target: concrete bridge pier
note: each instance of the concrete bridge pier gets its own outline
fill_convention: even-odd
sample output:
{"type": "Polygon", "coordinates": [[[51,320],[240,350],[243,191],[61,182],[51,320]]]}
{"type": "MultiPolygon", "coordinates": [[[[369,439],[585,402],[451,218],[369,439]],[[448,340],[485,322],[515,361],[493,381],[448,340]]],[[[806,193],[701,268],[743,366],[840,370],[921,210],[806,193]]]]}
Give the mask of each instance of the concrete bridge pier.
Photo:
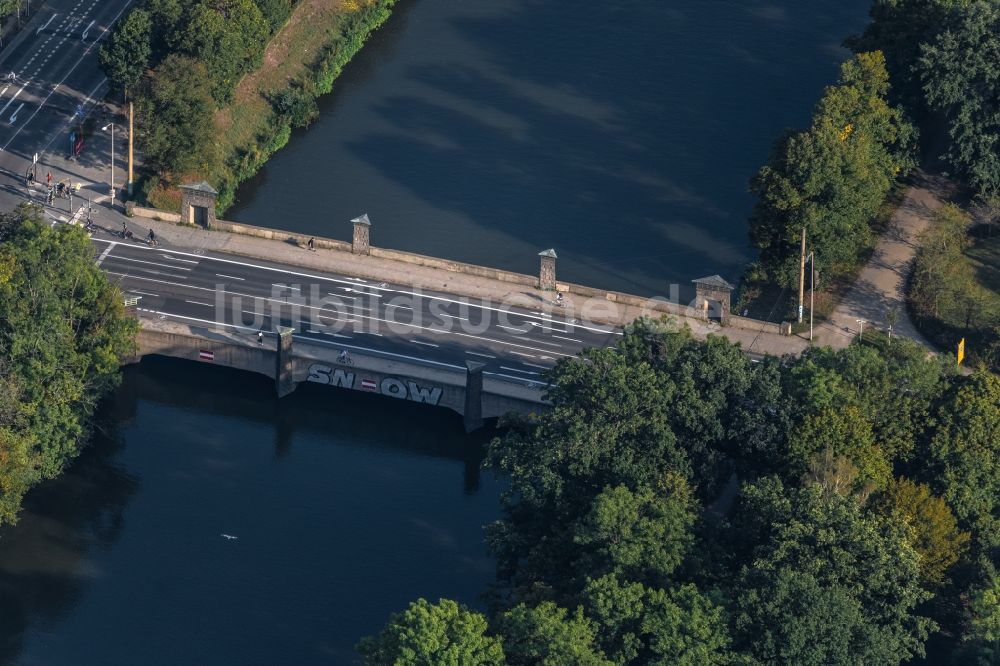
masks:
{"type": "Polygon", "coordinates": [[[466,376],[465,399],[463,418],[465,432],[470,433],[483,427],[482,406],[483,380],[483,371],[485,364],[473,361],[466,361],[467,372],[466,376]]]}
{"type": "Polygon", "coordinates": [[[275,381],[276,391],[280,399],[294,391],[298,384],[294,380],[293,336],[294,329],[286,327],[277,327],[278,338],[276,360],[275,381]]]}

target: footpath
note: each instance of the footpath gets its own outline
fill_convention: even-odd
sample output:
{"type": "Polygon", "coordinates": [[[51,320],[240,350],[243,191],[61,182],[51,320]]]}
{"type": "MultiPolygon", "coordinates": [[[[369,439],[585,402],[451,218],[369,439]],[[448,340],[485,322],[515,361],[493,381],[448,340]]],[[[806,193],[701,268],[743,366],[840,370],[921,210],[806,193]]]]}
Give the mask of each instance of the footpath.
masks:
{"type": "Polygon", "coordinates": [[[897,319],[891,333],[912,339],[930,349],[934,349],[916,329],[906,311],[906,291],[909,275],[918,246],[919,235],[931,222],[935,213],[952,192],[953,187],[943,176],[917,171],[902,203],[891,218],[889,227],[878,243],[872,256],[849,291],[827,320],[817,327],[814,338],[816,344],[838,348],[846,347],[862,327],[887,330],[890,313],[896,312],[897,319]]]}

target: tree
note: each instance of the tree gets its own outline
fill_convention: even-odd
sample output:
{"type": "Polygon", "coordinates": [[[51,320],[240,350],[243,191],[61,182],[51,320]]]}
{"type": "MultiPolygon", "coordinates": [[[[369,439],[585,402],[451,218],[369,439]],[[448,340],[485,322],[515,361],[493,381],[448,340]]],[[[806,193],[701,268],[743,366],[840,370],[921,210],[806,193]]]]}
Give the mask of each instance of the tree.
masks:
{"type": "Polygon", "coordinates": [[[945,501],[932,495],[929,486],[915,483],[905,478],[899,478],[889,486],[881,502],[884,512],[911,527],[910,543],[920,557],[920,568],[921,580],[926,587],[942,584],[949,568],[958,561],[968,545],[969,534],[960,530],[953,514],[945,501]]]}
{"type": "Polygon", "coordinates": [[[512,666],[614,666],[595,644],[595,624],[583,616],[582,608],[578,607],[573,614],[551,602],[544,602],[535,608],[529,608],[522,604],[504,613],[497,622],[508,664],[512,666]]]}
{"type": "Polygon", "coordinates": [[[697,517],[696,506],[683,479],[673,476],[667,478],[660,492],[649,489],[642,489],[634,493],[624,486],[607,488],[595,498],[590,512],[579,521],[574,531],[574,542],[584,549],[576,567],[590,576],[600,576],[606,573],[614,573],[626,579],[644,581],[651,584],[664,584],[682,561],[693,540],[692,528],[697,517]]]}
{"type": "Polygon", "coordinates": [[[555,586],[564,590],[574,581],[572,565],[577,550],[573,543],[573,525],[591,510],[593,499],[607,487],[654,488],[669,472],[687,476],[691,467],[668,424],[672,385],[646,363],[634,363],[616,349],[588,349],[575,359],[560,361],[550,375],[548,395],[553,408],[539,415],[507,422],[510,430],[490,445],[487,463],[511,477],[510,489],[504,496],[505,517],[487,530],[491,549],[497,555],[500,579],[516,589],[522,587],[555,586]]]}
{"type": "Polygon", "coordinates": [[[688,584],[666,590],[646,587],[639,583],[624,583],[613,574],[589,581],[583,595],[589,616],[598,622],[600,643],[615,663],[620,665],[709,666],[734,663],[726,617],[722,608],[700,593],[694,585],[688,584]]]}
{"type": "Polygon", "coordinates": [[[846,44],[857,53],[869,51],[880,51],[884,53],[895,95],[903,100],[914,113],[923,109],[923,98],[919,76],[913,69],[919,57],[921,45],[931,41],[938,33],[948,17],[956,10],[968,6],[970,0],[874,0],[870,11],[871,21],[861,36],[848,39],[846,44]]]}
{"type": "Polygon", "coordinates": [[[0,216],[0,523],[15,522],[23,493],[39,481],[57,476],[78,453],[88,437],[90,419],[99,400],[118,383],[120,358],[134,349],[135,320],[125,317],[121,293],[96,266],[87,236],[71,224],[50,227],[39,207],[21,206],[16,211],[0,216]]]}
{"type": "Polygon", "coordinates": [[[203,64],[211,77],[211,92],[216,103],[221,106],[232,101],[233,92],[243,74],[253,70],[260,65],[271,29],[257,5],[251,0],[214,0],[197,4],[188,14],[186,25],[178,31],[177,42],[180,51],[193,57],[203,64]]]}
{"type": "Polygon", "coordinates": [[[938,426],[917,458],[920,463],[918,472],[949,504],[963,527],[970,529],[981,546],[1000,546],[1000,376],[980,370],[967,378],[956,379],[954,388],[940,406],[938,414],[938,426]]]}
{"type": "Polygon", "coordinates": [[[984,193],[1000,193],[1000,76],[1000,66],[995,55],[1000,49],[1000,6],[992,2],[971,2],[944,22],[945,28],[931,43],[922,45],[917,67],[927,102],[931,108],[944,114],[947,120],[950,143],[944,157],[971,186],[984,193]]]}
{"type": "Polygon", "coordinates": [[[362,639],[357,648],[365,666],[462,666],[474,664],[478,666],[504,666],[504,655],[499,638],[486,635],[487,623],[483,615],[468,610],[451,600],[443,599],[436,604],[420,599],[411,604],[403,613],[392,616],[387,624],[377,636],[362,639]]]}
{"type": "Polygon", "coordinates": [[[768,162],[751,182],[751,190],[758,200],[751,218],[751,240],[761,250],[760,267],[782,286],[797,285],[799,236],[804,228],[824,272],[834,277],[852,269],[864,251],[873,245],[871,222],[899,174],[912,166],[913,131],[900,109],[890,106],[886,100],[890,83],[881,52],[861,53],[842,65],[839,85],[828,87],[815,109],[811,127],[804,132],[790,133],[777,142],[768,162]]]}
{"type": "Polygon", "coordinates": [[[139,140],[147,163],[161,173],[185,174],[191,172],[209,173],[218,157],[214,139],[213,104],[210,89],[211,83],[204,65],[187,57],[171,55],[162,62],[148,81],[139,101],[140,127],[144,128],[139,140]]]}
{"type": "Polygon", "coordinates": [[[871,424],[856,407],[848,406],[839,409],[825,408],[814,414],[807,415],[800,426],[794,430],[789,439],[789,450],[790,472],[799,477],[808,471],[810,463],[818,453],[830,451],[849,460],[859,472],[859,481],[872,483],[877,487],[884,487],[891,478],[891,463],[883,450],[875,443],[871,424]]]}
{"type": "Polygon", "coordinates": [[[906,525],[865,513],[855,498],[825,493],[815,486],[787,490],[774,480],[745,487],[732,539],[755,545],[738,548],[743,555],[733,590],[733,607],[737,644],[763,663],[785,663],[825,665],[866,663],[895,664],[923,652],[923,643],[934,623],[914,614],[915,607],[930,596],[918,586],[919,557],[909,543],[906,525]]]}
{"type": "Polygon", "coordinates": [[[111,38],[100,50],[99,57],[101,66],[114,86],[124,90],[127,95],[135,90],[149,66],[152,53],[152,21],[148,12],[140,8],[130,12],[116,28],[111,38]]]}

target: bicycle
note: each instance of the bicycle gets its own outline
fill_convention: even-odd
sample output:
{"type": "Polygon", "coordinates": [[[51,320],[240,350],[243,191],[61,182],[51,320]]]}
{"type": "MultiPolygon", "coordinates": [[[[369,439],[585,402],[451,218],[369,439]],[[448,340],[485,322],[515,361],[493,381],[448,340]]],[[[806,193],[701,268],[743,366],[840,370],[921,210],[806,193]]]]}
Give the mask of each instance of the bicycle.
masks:
{"type": "Polygon", "coordinates": [[[337,362],[343,365],[352,366],[354,365],[354,359],[349,356],[339,356],[337,362]]]}

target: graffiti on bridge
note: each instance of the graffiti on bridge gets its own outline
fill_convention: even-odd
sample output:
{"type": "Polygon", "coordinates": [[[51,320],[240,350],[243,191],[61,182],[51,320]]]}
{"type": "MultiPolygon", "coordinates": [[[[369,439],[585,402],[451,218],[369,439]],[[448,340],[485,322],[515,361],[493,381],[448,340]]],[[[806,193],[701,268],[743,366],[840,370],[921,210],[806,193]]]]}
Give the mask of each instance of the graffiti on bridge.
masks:
{"type": "Polygon", "coordinates": [[[362,376],[354,372],[317,363],[309,367],[308,381],[337,387],[369,391],[389,396],[437,406],[440,401],[443,391],[441,387],[425,387],[412,380],[405,380],[393,377],[385,377],[380,380],[374,377],[362,376]]]}

